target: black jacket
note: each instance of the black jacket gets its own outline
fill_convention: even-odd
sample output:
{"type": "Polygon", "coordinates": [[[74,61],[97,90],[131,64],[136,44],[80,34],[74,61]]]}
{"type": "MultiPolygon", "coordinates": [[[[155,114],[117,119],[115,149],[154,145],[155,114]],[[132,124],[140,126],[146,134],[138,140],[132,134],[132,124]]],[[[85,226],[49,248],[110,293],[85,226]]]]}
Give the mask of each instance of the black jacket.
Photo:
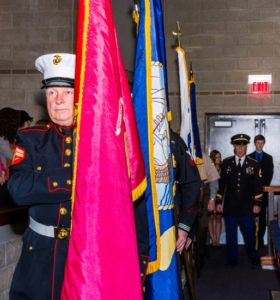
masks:
{"type": "Polygon", "coordinates": [[[230,157],[223,160],[223,162],[220,176],[219,189],[217,196],[216,203],[224,205],[223,213],[226,215],[240,216],[253,214],[253,206],[256,205],[261,206],[262,196],[262,177],[260,167],[257,161],[247,156],[246,157],[240,170],[236,165],[235,156],[230,157]]]}
{"type": "MultiPolygon", "coordinates": [[[[272,156],[268,154],[265,152],[263,152],[263,156],[261,161],[259,161],[260,166],[262,171],[262,174],[263,186],[269,186],[273,176],[273,172],[274,168],[273,160],[272,156]]],[[[249,154],[249,157],[256,159],[256,152],[253,152],[249,154]]]]}
{"type": "Polygon", "coordinates": [[[197,213],[198,209],[198,205],[200,186],[201,182],[198,170],[195,163],[187,152],[188,149],[185,143],[179,135],[171,130],[170,129],[170,134],[171,146],[173,161],[174,174],[176,185],[176,194],[175,199],[178,206],[179,214],[179,222],[178,227],[188,232],[189,232],[195,220],[197,213]]]}
{"type": "MultiPolygon", "coordinates": [[[[73,154],[73,132],[72,128],[68,128],[60,127],[51,123],[48,128],[37,127],[20,130],[17,135],[17,144],[12,164],[10,168],[10,178],[8,182],[8,188],[11,195],[15,202],[19,205],[29,205],[29,216],[38,222],[45,225],[69,228],[71,221],[72,164],[73,154]]],[[[60,299],[60,292],[63,278],[65,261],[67,255],[68,243],[67,239],[58,239],[39,234],[28,228],[24,234],[23,241],[22,253],[13,278],[10,293],[10,299],[30,299],[39,300],[60,299]]]]}

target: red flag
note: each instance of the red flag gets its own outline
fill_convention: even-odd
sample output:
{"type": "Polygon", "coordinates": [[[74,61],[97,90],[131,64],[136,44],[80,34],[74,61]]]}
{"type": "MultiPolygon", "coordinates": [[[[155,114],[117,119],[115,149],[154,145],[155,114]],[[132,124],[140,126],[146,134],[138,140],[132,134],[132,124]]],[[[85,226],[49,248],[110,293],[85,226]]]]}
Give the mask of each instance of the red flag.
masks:
{"type": "Polygon", "coordinates": [[[73,196],[72,229],[62,291],[62,299],[70,299],[135,300],[142,299],[140,276],[132,201],[142,194],[146,186],[144,166],[130,93],[120,55],[110,0],[85,0],[79,1],[78,14],[77,61],[76,66],[76,95],[78,99],[78,116],[74,176],[73,185],[74,189],[73,196]]]}

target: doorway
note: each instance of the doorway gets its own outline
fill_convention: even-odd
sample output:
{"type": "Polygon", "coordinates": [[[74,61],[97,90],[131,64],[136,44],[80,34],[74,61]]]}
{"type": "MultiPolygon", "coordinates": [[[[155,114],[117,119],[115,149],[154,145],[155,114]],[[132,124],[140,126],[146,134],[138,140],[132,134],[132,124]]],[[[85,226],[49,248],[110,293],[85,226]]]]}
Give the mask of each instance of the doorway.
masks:
{"type": "Polygon", "coordinates": [[[252,115],[244,114],[206,114],[206,133],[205,148],[208,155],[214,148],[221,152],[223,158],[233,155],[233,147],[231,144],[231,136],[240,133],[245,133],[251,137],[251,141],[248,145],[247,155],[255,150],[253,139],[255,135],[260,134],[264,135],[266,139],[264,150],[266,152],[273,156],[274,168],[274,173],[271,185],[280,185],[280,114],[256,114],[252,115]]]}
{"type": "MultiPolygon", "coordinates": [[[[247,155],[255,150],[254,143],[254,135],[261,134],[267,139],[263,150],[273,156],[274,168],[274,172],[271,185],[280,185],[280,114],[236,114],[206,114],[206,132],[205,149],[208,154],[214,149],[216,149],[221,152],[223,159],[233,155],[233,147],[231,144],[231,137],[236,134],[241,133],[245,133],[251,137],[251,141],[247,149],[247,155]]],[[[244,244],[243,238],[239,229],[238,234],[238,244],[244,244]]],[[[225,244],[225,239],[224,224],[223,225],[222,233],[220,243],[225,244]]],[[[264,237],[265,244],[267,244],[267,231],[264,237]]]]}

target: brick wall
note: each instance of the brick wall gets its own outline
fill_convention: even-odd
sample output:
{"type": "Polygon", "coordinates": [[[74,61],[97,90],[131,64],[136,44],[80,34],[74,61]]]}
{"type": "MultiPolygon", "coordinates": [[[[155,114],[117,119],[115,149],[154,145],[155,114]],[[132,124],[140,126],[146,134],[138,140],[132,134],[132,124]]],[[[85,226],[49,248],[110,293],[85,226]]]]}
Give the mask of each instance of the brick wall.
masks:
{"type": "Polygon", "coordinates": [[[20,253],[22,244],[21,237],[23,231],[26,227],[26,224],[17,224],[12,226],[10,225],[0,226],[0,237],[1,235],[0,242],[0,300],[9,300],[9,291],[12,278],[14,272],[15,266],[19,258],[20,253]]]}
{"type": "Polygon", "coordinates": [[[197,85],[197,108],[202,140],[204,140],[204,123],[205,113],[251,113],[268,112],[279,113],[280,94],[280,0],[266,0],[198,0],[194,1],[188,0],[176,0],[176,4],[171,0],[164,1],[166,43],[168,64],[170,102],[174,118],[172,125],[175,129],[179,128],[180,113],[179,108],[179,92],[176,53],[172,47],[177,44],[171,33],[176,27],[176,21],[180,22],[183,35],[181,39],[182,44],[187,52],[188,61],[192,61],[194,74],[197,85]],[[272,96],[253,97],[247,93],[248,89],[248,74],[272,74],[272,96]]]}
{"type": "MultiPolygon", "coordinates": [[[[12,107],[16,109],[23,109],[30,113],[36,120],[46,117],[44,101],[44,94],[40,91],[41,83],[41,75],[34,69],[34,62],[37,57],[45,53],[58,52],[74,52],[75,38],[74,33],[76,14],[76,0],[2,0],[0,4],[0,105],[0,109],[6,106],[12,107]]],[[[0,300],[9,300],[8,293],[12,277],[16,263],[20,254],[21,246],[21,234],[14,232],[9,225],[4,226],[0,226],[0,300]]]]}
{"type": "Polygon", "coordinates": [[[44,106],[44,98],[40,90],[41,82],[41,77],[34,68],[34,62],[37,57],[45,53],[58,52],[73,52],[75,41],[74,33],[75,23],[75,0],[3,0],[0,4],[0,35],[1,39],[0,54],[0,108],[8,106],[18,109],[24,109],[37,119],[46,117],[44,106]]]}
{"type": "MultiPolygon", "coordinates": [[[[169,81],[170,103],[173,114],[173,120],[172,127],[178,130],[180,121],[178,77],[176,55],[174,49],[175,41],[171,33],[176,27],[176,20],[180,21],[183,35],[181,41],[187,52],[188,60],[192,61],[195,78],[197,85],[197,102],[199,123],[203,142],[205,113],[212,112],[244,113],[277,112],[280,100],[280,42],[280,0],[221,0],[217,1],[207,0],[163,0],[169,81]],[[248,74],[272,74],[273,78],[272,89],[273,95],[264,97],[253,97],[247,94],[247,80],[248,74]]],[[[0,55],[0,108],[8,105],[20,109],[26,109],[37,119],[45,117],[44,96],[39,91],[41,76],[34,69],[34,59],[43,53],[55,51],[73,52],[75,43],[76,0],[3,0],[0,5],[0,34],[1,38],[0,55]]],[[[123,58],[130,80],[132,79],[134,52],[134,26],[130,17],[130,9],[131,1],[112,0],[119,38],[123,58]]]]}

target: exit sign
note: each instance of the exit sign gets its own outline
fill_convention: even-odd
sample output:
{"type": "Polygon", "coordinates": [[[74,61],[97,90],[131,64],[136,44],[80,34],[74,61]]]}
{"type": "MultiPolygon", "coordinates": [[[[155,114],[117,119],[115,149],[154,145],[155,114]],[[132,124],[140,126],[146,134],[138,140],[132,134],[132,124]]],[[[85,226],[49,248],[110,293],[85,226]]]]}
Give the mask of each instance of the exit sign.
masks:
{"type": "Polygon", "coordinates": [[[248,77],[249,91],[250,93],[255,94],[270,94],[271,92],[272,75],[249,75],[248,77]]]}

